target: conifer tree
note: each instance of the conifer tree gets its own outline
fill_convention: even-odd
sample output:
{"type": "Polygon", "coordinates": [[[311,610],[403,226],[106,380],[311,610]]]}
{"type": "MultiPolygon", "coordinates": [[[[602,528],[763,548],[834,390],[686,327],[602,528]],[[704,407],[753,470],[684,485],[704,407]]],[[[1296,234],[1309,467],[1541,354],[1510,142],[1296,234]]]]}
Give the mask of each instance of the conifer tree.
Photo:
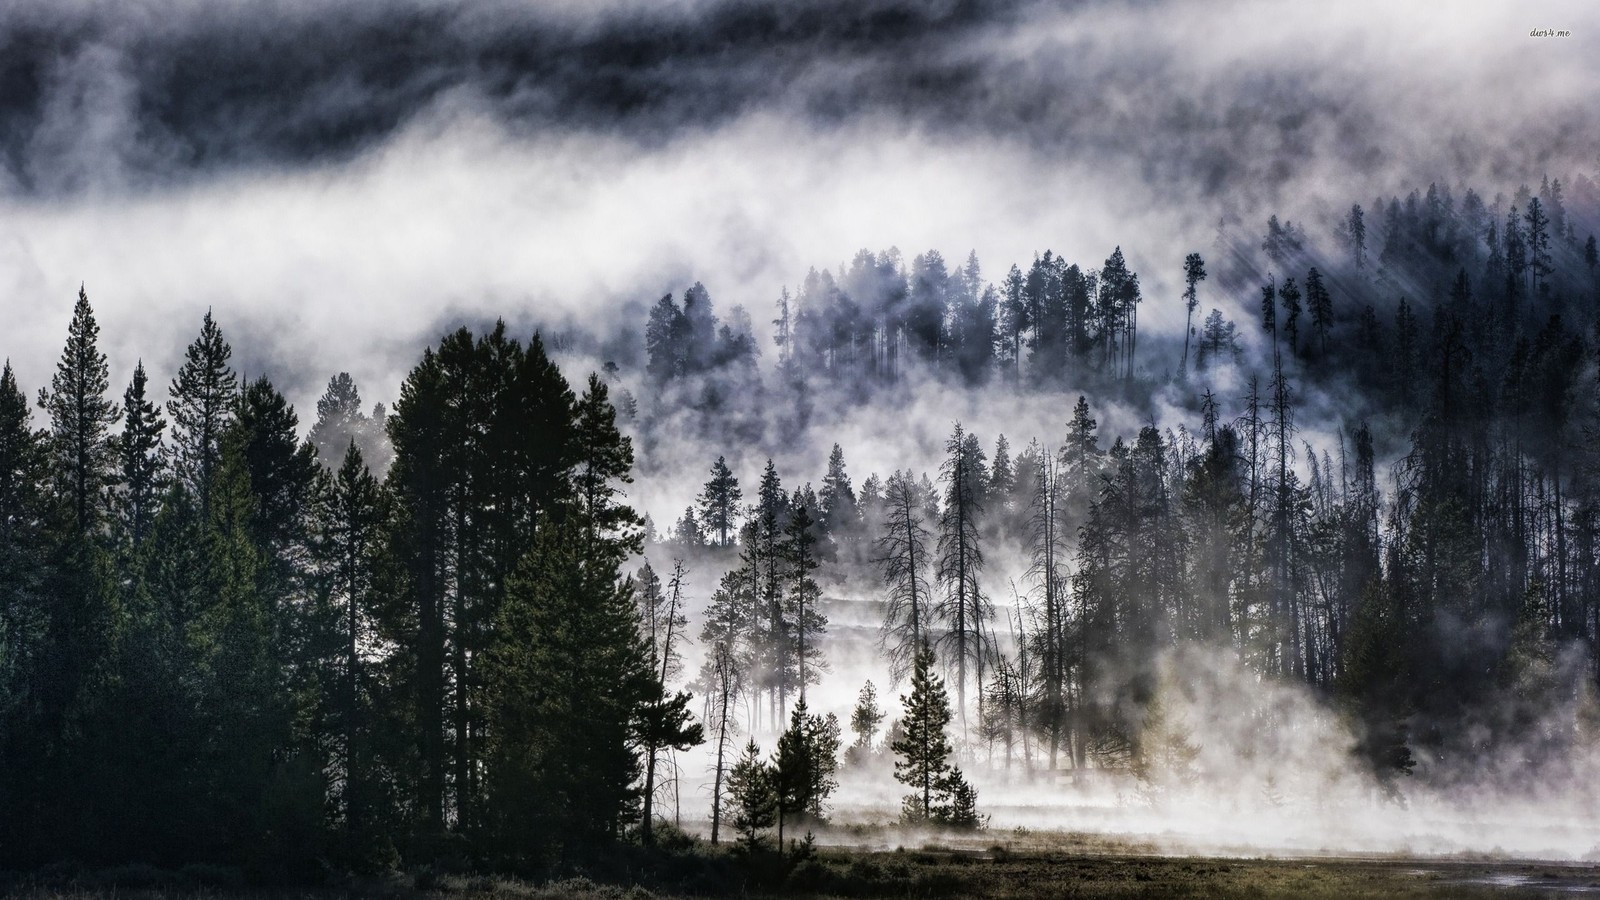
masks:
{"type": "Polygon", "coordinates": [[[361,451],[364,462],[379,476],[386,472],[392,456],[383,428],[386,415],[381,403],[375,407],[370,417],[362,411],[360,392],[348,372],[340,372],[330,380],[324,393],[317,403],[317,418],[308,435],[309,442],[313,445],[322,464],[331,471],[341,467],[349,444],[354,441],[361,451]]]}
{"type": "Polygon", "coordinates": [[[589,542],[589,522],[559,524],[542,533],[515,575],[497,615],[484,675],[488,737],[488,822],[498,851],[513,863],[560,858],[608,842],[638,816],[640,757],[635,728],[661,685],[650,671],[629,584],[617,580],[616,555],[589,542]]]}
{"type": "Polygon", "coordinates": [[[137,550],[150,532],[160,508],[160,499],[166,488],[166,473],[162,456],[162,434],[166,425],[153,402],[146,397],[147,377],[141,360],[136,366],[132,379],[124,395],[123,432],[116,440],[119,473],[118,517],[121,530],[130,549],[137,550]]]}
{"type": "Polygon", "coordinates": [[[1189,253],[1185,260],[1184,265],[1186,287],[1184,295],[1186,318],[1184,352],[1180,367],[1180,375],[1186,375],[1188,371],[1188,355],[1190,339],[1194,332],[1192,322],[1193,314],[1198,305],[1197,284],[1207,277],[1202,257],[1197,253],[1189,253]]]}
{"type": "Polygon", "coordinates": [[[1275,280],[1270,280],[1261,289],[1262,296],[1261,305],[1263,329],[1269,333],[1275,344],[1277,337],[1276,302],[1277,296],[1277,290],[1275,280]]]}
{"type": "Polygon", "coordinates": [[[859,694],[851,716],[851,729],[856,737],[852,748],[861,751],[869,749],[878,729],[887,714],[878,704],[876,689],[870,679],[863,686],[859,694]]]}
{"type": "Polygon", "coordinates": [[[1354,204],[1351,208],[1345,221],[1346,226],[1345,231],[1353,265],[1358,272],[1365,268],[1366,258],[1366,228],[1364,220],[1364,212],[1359,204],[1354,204]]]}
{"type": "Polygon", "coordinates": [[[1535,197],[1529,199],[1525,219],[1527,227],[1526,236],[1528,267],[1530,275],[1530,291],[1533,296],[1538,296],[1540,284],[1551,273],[1550,238],[1550,220],[1539,198],[1535,197]]]}
{"type": "Polygon", "coordinates": [[[573,436],[575,460],[574,485],[580,515],[590,540],[596,546],[614,554],[619,565],[629,552],[641,552],[643,535],[636,529],[643,523],[632,509],[616,499],[625,496],[622,486],[632,482],[633,451],[631,439],[618,431],[615,422],[615,410],[610,403],[608,389],[596,374],[590,374],[587,389],[576,406],[573,436]]]}
{"type": "Polygon", "coordinates": [[[747,852],[753,852],[761,847],[763,830],[771,827],[777,822],[777,800],[773,785],[773,774],[770,767],[761,759],[759,748],[752,738],[729,773],[728,792],[734,808],[733,828],[740,834],[741,847],[747,852]]]}
{"type": "Polygon", "coordinates": [[[680,691],[669,696],[666,685],[677,677],[681,664],[681,652],[678,645],[688,621],[683,612],[686,571],[682,560],[674,560],[674,567],[665,591],[647,562],[638,578],[642,627],[652,680],[641,714],[638,735],[644,758],[643,817],[641,823],[641,836],[646,843],[653,841],[654,797],[657,786],[656,774],[662,753],[671,750],[685,750],[703,740],[703,726],[691,722],[688,707],[690,694],[680,691]]]}
{"type": "Polygon", "coordinates": [[[114,446],[108,430],[121,419],[121,412],[107,395],[109,384],[106,356],[98,349],[99,329],[84,289],[80,288],[65,346],[49,390],[40,392],[39,405],[48,414],[50,443],[56,492],[69,510],[75,534],[86,537],[97,533],[104,519],[110,486],[114,479],[114,446]]]}
{"type": "MultiPolygon", "coordinates": [[[[707,698],[706,729],[713,735],[712,844],[718,843],[728,792],[727,772],[730,764],[731,741],[738,727],[732,710],[743,694],[744,680],[738,660],[735,642],[736,628],[719,626],[718,619],[722,617],[708,610],[708,620],[701,640],[710,643],[707,661],[703,667],[700,680],[707,698]]],[[[713,598],[713,608],[731,613],[731,604],[717,602],[719,598],[713,598]]],[[[720,599],[727,595],[719,591],[720,599]]]]}
{"type": "Polygon", "coordinates": [[[184,365],[170,387],[167,410],[172,426],[170,449],[174,474],[198,501],[203,515],[208,515],[210,504],[210,482],[221,462],[223,433],[231,420],[236,396],[236,378],[228,364],[233,352],[208,310],[204,317],[200,334],[187,350],[184,365]]]}
{"type": "Polygon", "coordinates": [[[898,758],[895,764],[895,778],[912,789],[902,803],[902,821],[909,825],[940,821],[939,807],[946,799],[951,771],[950,757],[952,749],[945,731],[952,715],[944,683],[933,671],[935,659],[932,649],[924,644],[918,648],[912,669],[910,694],[901,697],[904,713],[900,721],[903,736],[890,747],[898,758]]]}
{"type": "Polygon", "coordinates": [[[858,529],[860,513],[857,498],[846,470],[842,448],[835,442],[830,453],[827,470],[818,493],[823,531],[836,543],[854,539],[858,529]]]}
{"type": "Polygon", "coordinates": [[[1600,248],[1597,244],[1596,237],[1592,233],[1584,243],[1584,259],[1585,265],[1589,272],[1596,294],[1600,297],[1600,273],[1600,252],[1600,248]]]}
{"type": "Polygon", "coordinates": [[[1287,278],[1279,290],[1279,297],[1284,309],[1284,329],[1288,339],[1288,348],[1291,356],[1298,354],[1299,319],[1302,312],[1300,289],[1293,278],[1287,278]]]}
{"type": "Polygon", "coordinates": [[[928,546],[931,536],[926,526],[926,500],[921,489],[910,473],[897,471],[888,479],[884,498],[885,512],[882,534],[877,543],[884,580],[889,592],[883,634],[883,640],[896,678],[902,677],[913,666],[918,648],[929,640],[932,597],[926,574],[928,546]]]}
{"type": "Polygon", "coordinates": [[[966,434],[958,422],[945,446],[946,458],[941,468],[941,478],[945,483],[944,507],[940,515],[936,577],[943,588],[943,595],[932,611],[947,627],[938,644],[955,667],[958,716],[966,723],[966,690],[970,668],[977,691],[981,715],[985,665],[990,643],[984,627],[994,612],[978,581],[985,561],[979,538],[978,523],[984,511],[981,488],[987,479],[982,451],[975,435],[966,434]]]}
{"type": "MultiPolygon", "coordinates": [[[[807,685],[820,682],[820,671],[827,666],[822,659],[822,650],[817,638],[826,630],[827,620],[820,610],[821,590],[813,573],[818,569],[816,528],[808,504],[793,503],[793,512],[785,529],[782,551],[787,572],[788,593],[784,615],[795,645],[793,655],[796,670],[794,684],[803,700],[807,685]]],[[[784,705],[785,697],[780,695],[780,709],[784,705]]],[[[781,690],[786,696],[787,684],[781,690]]]]}
{"type": "Polygon", "coordinates": [[[717,546],[727,547],[732,545],[733,536],[737,533],[739,509],[742,496],[736,477],[726,464],[725,457],[719,456],[711,470],[711,478],[706,482],[698,499],[702,527],[716,537],[717,546]]]}
{"type": "Polygon", "coordinates": [[[1306,299],[1315,337],[1318,343],[1318,351],[1325,356],[1328,351],[1328,338],[1333,322],[1332,298],[1323,280],[1322,274],[1315,266],[1307,272],[1306,283],[1306,299]]]}
{"type": "Polygon", "coordinates": [[[819,820],[824,816],[823,803],[837,786],[836,777],[839,731],[836,719],[810,713],[803,696],[793,709],[788,727],[779,738],[771,768],[777,814],[778,842],[782,845],[786,821],[789,817],[804,816],[819,820]]]}
{"type": "Polygon", "coordinates": [[[329,635],[327,664],[331,675],[322,686],[321,706],[336,749],[333,755],[338,775],[334,791],[346,840],[353,843],[366,837],[377,802],[374,739],[374,673],[365,656],[380,637],[374,618],[382,576],[383,501],[379,484],[366,465],[359,448],[352,437],[337,472],[318,493],[312,544],[326,599],[329,635]]]}
{"type": "Polygon", "coordinates": [[[0,818],[0,845],[11,848],[8,855],[16,858],[18,848],[39,845],[29,826],[36,798],[27,796],[29,782],[40,776],[29,764],[38,759],[39,743],[31,731],[36,722],[31,712],[39,702],[37,676],[42,659],[46,609],[43,587],[47,547],[45,530],[47,500],[44,494],[48,457],[41,435],[31,427],[29,407],[8,359],[0,370],[0,797],[6,797],[8,814],[0,818]]]}

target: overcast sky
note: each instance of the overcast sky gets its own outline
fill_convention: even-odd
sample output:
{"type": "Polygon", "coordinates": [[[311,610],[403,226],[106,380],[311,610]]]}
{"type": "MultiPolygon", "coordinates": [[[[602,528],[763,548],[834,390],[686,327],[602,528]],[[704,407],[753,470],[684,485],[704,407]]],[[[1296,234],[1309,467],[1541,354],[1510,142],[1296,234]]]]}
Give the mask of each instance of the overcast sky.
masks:
{"type": "Polygon", "coordinates": [[[1046,247],[1093,266],[1120,243],[1147,289],[1141,325],[1158,329],[1182,320],[1175,284],[1185,252],[1209,248],[1215,218],[1231,211],[1251,224],[1274,210],[1296,220],[1438,179],[1490,191],[1600,167],[1600,8],[1591,3],[1219,2],[1064,3],[855,0],[553,0],[401,0],[385,3],[289,0],[9,0],[0,9],[0,341],[30,392],[49,378],[79,283],[87,283],[119,385],[142,356],[163,386],[209,305],[235,346],[240,369],[272,375],[306,416],[329,375],[349,369],[371,399],[389,399],[419,352],[448,326],[504,316],[520,329],[577,324],[599,333],[637,325],[644,303],[701,279],[721,309],[742,302],[763,322],[780,289],[865,247],[980,255],[992,279],[1046,247]],[[1570,28],[1571,38],[1530,38],[1532,28],[1570,28]]]}

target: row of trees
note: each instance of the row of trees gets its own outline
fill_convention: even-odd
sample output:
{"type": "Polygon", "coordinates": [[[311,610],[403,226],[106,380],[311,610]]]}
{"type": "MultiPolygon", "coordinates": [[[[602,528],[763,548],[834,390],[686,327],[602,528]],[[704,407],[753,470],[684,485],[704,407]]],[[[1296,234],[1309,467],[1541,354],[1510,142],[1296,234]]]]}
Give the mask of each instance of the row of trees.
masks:
{"type": "Polygon", "coordinates": [[[301,874],[318,859],[361,868],[448,854],[530,868],[581,855],[611,840],[640,815],[642,763],[659,749],[698,742],[685,694],[669,695],[661,647],[646,638],[633,582],[618,575],[640,544],[639,521],[622,496],[633,463],[630,441],[618,431],[606,384],[593,376],[577,395],[535,338],[523,345],[499,327],[477,338],[464,330],[446,336],[411,372],[391,413],[366,417],[347,375],[333,380],[306,441],[293,410],[266,377],[240,384],[230,365],[231,349],[209,313],[170,388],[164,411],[153,402],[142,364],[117,403],[88,297],[81,292],[56,374],[37,399],[47,424],[38,431],[9,364],[0,375],[0,809],[0,865],[25,866],[56,860],[230,863],[301,874]],[[394,460],[380,480],[362,452],[384,429],[394,460]]]}
{"type": "MultiPolygon", "coordinates": [[[[1475,353],[1468,316],[1482,315],[1469,294],[1437,313],[1431,335],[1410,334],[1410,383],[1391,415],[1417,416],[1408,449],[1385,479],[1372,428],[1357,423],[1321,449],[1302,441],[1298,392],[1285,370],[1293,333],[1274,325],[1293,282],[1263,286],[1263,313],[1276,360],[1266,383],[1251,378],[1231,420],[1208,390],[1199,396],[1199,428],[1143,429],[1104,448],[1087,399],[1080,396],[1060,446],[1050,451],[1036,441],[1014,456],[1001,436],[989,461],[976,437],[955,425],[937,483],[904,471],[850,490],[837,445],[829,463],[832,496],[851,496],[850,513],[820,530],[821,555],[849,579],[852,563],[875,562],[883,582],[885,654],[898,677],[908,673],[921,646],[937,645],[957,693],[955,710],[968,737],[1003,746],[1008,766],[1019,743],[1028,765],[1140,768],[1148,763],[1144,735],[1160,705],[1157,663],[1163,651],[1188,643],[1228,647],[1263,676],[1300,681],[1343,705],[1360,722],[1368,761],[1385,780],[1411,767],[1413,746],[1426,746],[1432,758],[1465,760],[1523,740],[1528,719],[1586,678],[1600,685],[1600,591],[1595,590],[1594,482],[1585,429],[1594,427],[1595,353],[1554,318],[1536,335],[1475,353]],[[1005,622],[997,625],[984,561],[996,546],[1030,561],[1005,622]],[[1563,644],[1580,649],[1590,675],[1552,668],[1563,644]],[[1503,370],[1498,391],[1487,387],[1494,370],[1503,370]]],[[[705,497],[736,491],[737,481],[719,459],[705,497]]],[[[712,633],[703,636],[713,648],[739,641],[737,626],[712,633]]],[[[747,524],[741,553],[759,553],[747,524]]]]}

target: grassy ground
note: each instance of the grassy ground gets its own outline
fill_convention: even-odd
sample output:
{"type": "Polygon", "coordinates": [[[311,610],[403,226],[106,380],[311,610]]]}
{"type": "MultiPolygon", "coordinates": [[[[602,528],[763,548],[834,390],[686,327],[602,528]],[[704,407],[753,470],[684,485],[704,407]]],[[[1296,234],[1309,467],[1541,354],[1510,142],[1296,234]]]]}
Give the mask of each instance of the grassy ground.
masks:
{"type": "Polygon", "coordinates": [[[1014,851],[998,846],[980,850],[928,846],[920,849],[874,850],[824,847],[800,862],[770,854],[752,860],[698,847],[671,857],[633,857],[627,872],[610,871],[604,882],[578,877],[542,884],[504,877],[421,874],[313,888],[258,888],[197,880],[141,869],[46,877],[16,877],[0,883],[0,896],[22,900],[163,900],[174,896],[202,900],[333,900],[344,897],[377,900],[542,900],[546,898],[605,898],[619,900],[708,896],[789,897],[976,898],[1398,898],[1548,897],[1600,892],[1600,867],[1574,867],[1502,862],[1377,859],[1223,859],[1108,852],[1014,851]]]}

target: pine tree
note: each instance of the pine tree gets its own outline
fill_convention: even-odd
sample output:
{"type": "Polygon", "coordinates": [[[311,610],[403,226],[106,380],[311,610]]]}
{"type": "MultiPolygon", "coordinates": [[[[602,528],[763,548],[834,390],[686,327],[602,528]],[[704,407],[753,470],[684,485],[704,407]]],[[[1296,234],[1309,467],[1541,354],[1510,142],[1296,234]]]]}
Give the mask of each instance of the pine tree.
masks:
{"type": "Polygon", "coordinates": [[[187,350],[185,363],[169,389],[168,414],[173,426],[170,448],[173,473],[199,502],[203,515],[209,515],[211,479],[221,463],[223,433],[231,420],[236,396],[236,377],[228,365],[232,352],[208,310],[203,319],[201,333],[187,350]]]}
{"type": "Polygon", "coordinates": [[[313,445],[322,464],[332,472],[342,465],[349,444],[353,441],[361,451],[363,460],[378,476],[386,472],[392,457],[383,429],[385,414],[381,404],[375,407],[370,417],[362,411],[360,393],[349,373],[341,372],[330,380],[324,393],[317,403],[317,418],[308,435],[309,442],[313,445]]]}
{"type": "Polygon", "coordinates": [[[949,788],[951,745],[944,731],[952,716],[943,680],[932,672],[935,660],[932,649],[924,643],[917,651],[911,674],[911,693],[900,698],[905,710],[900,722],[904,734],[890,746],[898,758],[895,763],[895,778],[914,791],[905,797],[902,806],[902,821],[908,824],[938,822],[943,818],[939,810],[949,788]]]}
{"type": "Polygon", "coordinates": [[[939,518],[936,577],[943,588],[943,596],[931,611],[948,627],[937,643],[945,650],[947,660],[953,660],[956,673],[957,711],[964,724],[966,720],[966,690],[970,666],[978,694],[981,715],[984,667],[990,653],[985,627],[994,612],[978,581],[985,562],[977,525],[984,511],[982,488],[987,479],[982,451],[975,435],[965,434],[959,422],[945,445],[946,458],[941,468],[941,478],[946,484],[943,508],[939,518]]]}
{"type": "Polygon", "coordinates": [[[1180,367],[1180,375],[1186,375],[1188,371],[1188,355],[1190,340],[1194,333],[1192,321],[1194,312],[1198,305],[1197,284],[1207,277],[1203,259],[1198,253],[1189,253],[1185,260],[1184,265],[1186,288],[1184,294],[1186,317],[1184,352],[1180,367]]]}
{"type": "Polygon", "coordinates": [[[719,591],[707,613],[707,620],[701,641],[709,644],[708,658],[702,668],[700,682],[707,697],[706,728],[714,737],[714,751],[712,797],[712,844],[718,844],[728,791],[727,773],[732,739],[738,727],[732,710],[743,694],[744,680],[736,649],[737,623],[728,620],[737,616],[737,607],[723,591],[719,591]]]}
{"type": "Polygon", "coordinates": [[[868,680],[861,690],[851,716],[851,729],[856,737],[851,749],[863,751],[870,748],[873,740],[886,715],[885,711],[878,705],[876,690],[872,682],[868,680]]]}
{"type": "Polygon", "coordinates": [[[647,360],[647,372],[656,383],[662,384],[685,373],[684,348],[682,344],[683,314],[671,295],[667,293],[651,309],[645,333],[647,360]]]}
{"type": "Polygon", "coordinates": [[[1530,294],[1538,297],[1540,284],[1552,271],[1550,251],[1550,221],[1539,198],[1534,196],[1528,202],[1525,220],[1527,225],[1526,238],[1528,265],[1530,276],[1530,294]]]}
{"type": "Polygon", "coordinates": [[[1225,320],[1220,310],[1214,308],[1208,315],[1202,327],[1201,337],[1197,348],[1196,367],[1198,371],[1206,371],[1213,365],[1224,361],[1237,362],[1242,354],[1236,334],[1236,327],[1233,322],[1225,320]]]}
{"type": "Polygon", "coordinates": [[[607,387],[596,374],[590,374],[587,389],[576,406],[573,437],[576,462],[574,480],[580,516],[592,544],[614,554],[618,563],[629,554],[642,551],[642,535],[637,529],[643,523],[631,508],[616,499],[625,496],[622,486],[632,482],[632,440],[618,431],[607,387]]]}
{"type": "Polygon", "coordinates": [[[245,388],[225,439],[237,439],[255,502],[252,532],[267,561],[285,583],[293,574],[293,562],[289,557],[306,542],[305,530],[313,499],[313,487],[319,474],[314,446],[298,439],[298,419],[293,408],[266,377],[257,378],[245,388]]]}
{"type": "Polygon", "coordinates": [[[846,469],[842,449],[836,442],[830,452],[828,467],[818,494],[823,530],[835,542],[854,540],[859,524],[860,513],[856,496],[846,469]]]}
{"type": "MultiPolygon", "coordinates": [[[[827,620],[820,610],[821,590],[813,573],[818,568],[816,527],[807,504],[793,503],[793,512],[785,529],[782,551],[785,563],[788,588],[784,618],[794,642],[795,685],[803,701],[807,685],[820,682],[820,670],[826,669],[818,637],[826,631],[827,620]]],[[[780,709],[784,704],[787,687],[786,683],[780,689],[780,709]]]]}
{"type": "Polygon", "coordinates": [[[587,522],[571,522],[544,531],[518,569],[497,614],[484,674],[487,727],[487,820],[497,848],[508,862],[522,863],[564,857],[613,840],[638,814],[639,791],[634,785],[642,770],[636,731],[660,684],[650,671],[629,583],[618,581],[615,553],[592,546],[587,522]]]}
{"type": "Polygon", "coordinates": [[[203,548],[200,605],[188,634],[201,678],[202,729],[199,748],[203,806],[193,833],[206,836],[199,858],[260,845],[271,825],[259,815],[268,792],[288,771],[281,765],[263,765],[263,761],[290,759],[294,710],[276,640],[282,621],[270,598],[259,586],[264,561],[252,534],[256,502],[250,488],[247,464],[238,442],[226,441],[211,477],[211,503],[202,520],[203,548]]]}
{"type": "Polygon", "coordinates": [[[38,791],[29,784],[43,775],[35,768],[42,752],[33,711],[40,703],[38,673],[42,662],[47,603],[43,592],[47,543],[45,529],[47,499],[44,492],[49,454],[42,435],[31,427],[29,406],[8,360],[0,370],[0,796],[5,798],[8,814],[0,817],[0,845],[11,860],[24,857],[23,848],[49,846],[31,831],[37,831],[38,791]]]}
{"type": "Polygon", "coordinates": [[[836,719],[810,713],[802,696],[792,712],[788,728],[779,737],[771,768],[777,813],[778,840],[781,847],[787,818],[797,816],[806,816],[820,821],[824,816],[823,803],[837,786],[836,778],[839,731],[836,719]]]}
{"type": "Polygon", "coordinates": [[[701,525],[711,534],[715,534],[718,546],[727,547],[732,545],[732,536],[737,533],[738,517],[742,495],[736,477],[728,467],[724,456],[719,456],[711,470],[711,477],[706,483],[698,499],[701,525]]]}
{"type": "Polygon", "coordinates": [[[1365,268],[1366,258],[1366,228],[1364,220],[1364,212],[1359,204],[1354,204],[1351,208],[1345,221],[1347,239],[1353,265],[1358,272],[1365,268]]]}
{"type": "Polygon", "coordinates": [[[76,535],[88,536],[99,532],[109,498],[108,491],[114,479],[114,445],[108,430],[121,419],[121,412],[107,395],[109,387],[107,359],[98,349],[99,330],[84,288],[80,289],[66,343],[48,392],[40,391],[39,406],[47,412],[56,492],[70,512],[76,535]]]}
{"type": "Polygon", "coordinates": [[[928,547],[931,536],[926,526],[926,497],[910,473],[897,471],[888,480],[884,496],[885,514],[882,534],[877,543],[884,580],[889,592],[883,632],[883,640],[896,678],[902,677],[913,665],[918,648],[928,641],[932,598],[926,572],[928,547]]]}
{"type": "Polygon", "coordinates": [[[1600,251],[1595,236],[1591,234],[1584,243],[1584,258],[1585,266],[1589,270],[1591,281],[1595,283],[1596,294],[1600,296],[1600,273],[1600,251]]]}
{"type": "Polygon", "coordinates": [[[166,473],[162,455],[162,436],[166,423],[146,394],[147,377],[141,360],[136,366],[132,379],[124,395],[123,433],[115,440],[119,469],[118,519],[123,538],[131,550],[137,550],[150,532],[160,508],[160,499],[166,488],[166,473]]]}
{"type": "Polygon", "coordinates": [[[1314,267],[1308,271],[1306,279],[1306,299],[1315,337],[1317,341],[1319,353],[1325,356],[1328,351],[1328,338],[1334,321],[1331,295],[1325,285],[1320,271],[1314,267]]]}
{"type": "Polygon", "coordinates": [[[335,793],[347,842],[366,839],[380,788],[376,781],[373,739],[375,675],[365,656],[380,636],[373,621],[380,581],[384,512],[380,486],[366,465],[359,448],[352,437],[336,474],[318,491],[312,546],[327,602],[327,664],[331,675],[322,686],[321,707],[336,748],[333,755],[338,776],[335,793]]]}
{"type": "Polygon", "coordinates": [[[770,767],[761,759],[759,749],[753,738],[747,744],[742,755],[732,768],[728,780],[728,792],[734,808],[733,828],[740,834],[741,847],[747,852],[754,852],[762,846],[762,830],[772,827],[777,822],[777,800],[773,785],[773,774],[770,767]]]}
{"type": "Polygon", "coordinates": [[[1261,304],[1263,330],[1269,333],[1276,344],[1277,330],[1276,308],[1277,290],[1275,280],[1270,280],[1267,284],[1262,286],[1261,291],[1262,295],[1261,304]]]}
{"type": "Polygon", "coordinates": [[[1288,348],[1291,356],[1298,354],[1299,350],[1298,344],[1299,318],[1302,312],[1300,289],[1293,278],[1287,278],[1279,290],[1279,297],[1284,309],[1284,329],[1288,337],[1288,348]]]}
{"type": "Polygon", "coordinates": [[[681,664],[681,652],[678,645],[688,621],[683,613],[686,570],[682,560],[675,560],[666,591],[662,590],[660,580],[646,562],[637,579],[641,620],[652,680],[649,694],[643,708],[638,735],[644,758],[643,817],[641,823],[641,836],[646,843],[653,841],[654,799],[657,785],[656,774],[662,753],[671,750],[684,750],[703,741],[702,725],[691,723],[688,707],[691,695],[681,691],[668,696],[666,685],[677,677],[681,664]]]}

